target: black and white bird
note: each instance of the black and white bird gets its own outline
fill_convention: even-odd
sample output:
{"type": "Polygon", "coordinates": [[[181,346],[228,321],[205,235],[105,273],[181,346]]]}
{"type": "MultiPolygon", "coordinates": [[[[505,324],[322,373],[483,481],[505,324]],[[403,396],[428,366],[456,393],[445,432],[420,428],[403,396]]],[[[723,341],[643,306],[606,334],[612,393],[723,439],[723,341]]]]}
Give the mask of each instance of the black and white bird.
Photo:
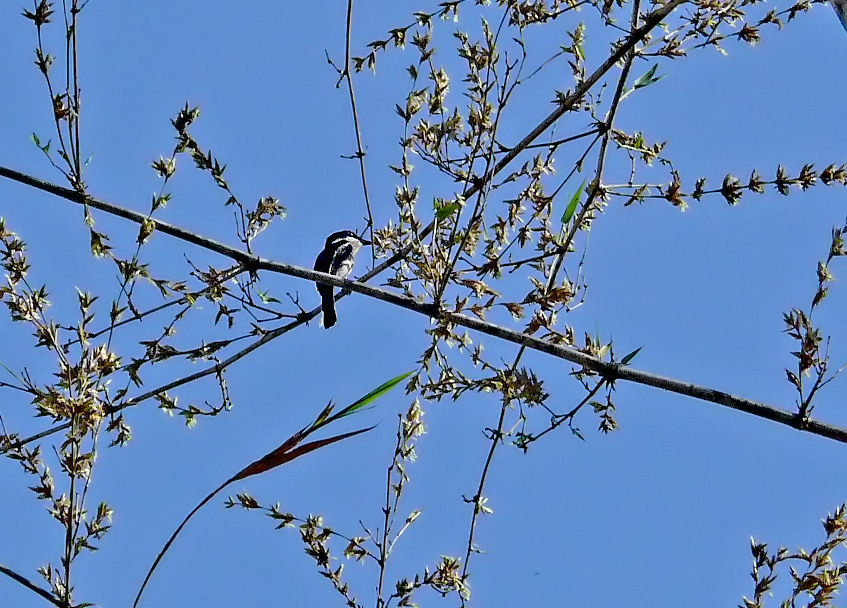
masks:
{"type": "MultiPolygon", "coordinates": [[[[359,237],[353,231],[346,230],[333,233],[326,240],[325,246],[316,259],[314,266],[314,270],[334,275],[340,278],[346,278],[352,270],[356,254],[364,244],[370,246],[371,242],[359,237]]],[[[317,289],[321,296],[324,328],[328,329],[334,325],[337,319],[333,291],[333,286],[317,283],[317,289]]]]}

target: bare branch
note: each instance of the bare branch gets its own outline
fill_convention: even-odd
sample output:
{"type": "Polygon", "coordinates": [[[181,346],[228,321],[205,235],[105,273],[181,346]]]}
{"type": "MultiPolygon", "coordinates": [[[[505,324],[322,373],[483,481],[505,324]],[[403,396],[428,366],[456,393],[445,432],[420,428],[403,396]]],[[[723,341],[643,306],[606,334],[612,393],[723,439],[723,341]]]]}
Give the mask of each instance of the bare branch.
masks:
{"type": "Polygon", "coordinates": [[[0,564],[0,573],[4,574],[37,594],[52,604],[61,607],[65,605],[60,600],[56,598],[48,591],[36,585],[23,576],[0,564]]]}

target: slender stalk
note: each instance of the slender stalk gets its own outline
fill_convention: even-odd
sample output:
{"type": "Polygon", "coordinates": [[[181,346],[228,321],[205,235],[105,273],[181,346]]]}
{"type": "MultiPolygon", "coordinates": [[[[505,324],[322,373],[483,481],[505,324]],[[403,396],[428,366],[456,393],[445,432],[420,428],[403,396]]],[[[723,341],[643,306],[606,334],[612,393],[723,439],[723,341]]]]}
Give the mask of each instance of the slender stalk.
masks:
{"type": "MultiPolygon", "coordinates": [[[[345,65],[342,77],[346,79],[351,108],[357,147],[356,154],[359,164],[360,172],[368,219],[367,228],[370,234],[370,241],[374,240],[374,220],[369,196],[364,159],[365,153],[363,148],[355,94],[351,71],[351,49],[352,27],[353,0],[348,0],[346,22],[345,49],[345,65]]],[[[372,247],[372,264],[376,262],[375,252],[372,247]]]]}

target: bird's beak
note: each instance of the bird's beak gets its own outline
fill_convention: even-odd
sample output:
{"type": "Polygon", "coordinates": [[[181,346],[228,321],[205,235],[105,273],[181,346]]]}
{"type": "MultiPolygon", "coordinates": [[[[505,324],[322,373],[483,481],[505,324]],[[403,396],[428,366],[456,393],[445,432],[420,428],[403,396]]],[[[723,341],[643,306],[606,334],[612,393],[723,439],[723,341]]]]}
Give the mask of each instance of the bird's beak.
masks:
{"type": "Polygon", "coordinates": [[[372,245],[372,242],[367,240],[362,237],[358,237],[360,241],[361,241],[363,245],[372,245]]]}

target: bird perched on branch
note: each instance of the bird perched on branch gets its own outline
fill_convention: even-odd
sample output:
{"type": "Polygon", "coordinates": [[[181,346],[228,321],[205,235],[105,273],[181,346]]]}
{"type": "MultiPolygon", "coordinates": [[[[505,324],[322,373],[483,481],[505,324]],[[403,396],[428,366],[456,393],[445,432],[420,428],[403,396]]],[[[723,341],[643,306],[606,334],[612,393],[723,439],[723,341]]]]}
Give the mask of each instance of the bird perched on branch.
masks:
{"type": "Polygon", "coordinates": [[[843,27],[847,32],[847,0],[831,0],[832,5],[843,27]]]}
{"type": "MultiPolygon", "coordinates": [[[[346,230],[333,233],[326,240],[325,246],[315,261],[314,270],[334,275],[340,278],[346,278],[352,270],[356,254],[363,245],[368,245],[372,243],[360,237],[351,231],[346,230]]],[[[317,283],[317,289],[322,299],[323,323],[326,330],[335,324],[337,319],[333,291],[333,286],[317,283]]]]}

